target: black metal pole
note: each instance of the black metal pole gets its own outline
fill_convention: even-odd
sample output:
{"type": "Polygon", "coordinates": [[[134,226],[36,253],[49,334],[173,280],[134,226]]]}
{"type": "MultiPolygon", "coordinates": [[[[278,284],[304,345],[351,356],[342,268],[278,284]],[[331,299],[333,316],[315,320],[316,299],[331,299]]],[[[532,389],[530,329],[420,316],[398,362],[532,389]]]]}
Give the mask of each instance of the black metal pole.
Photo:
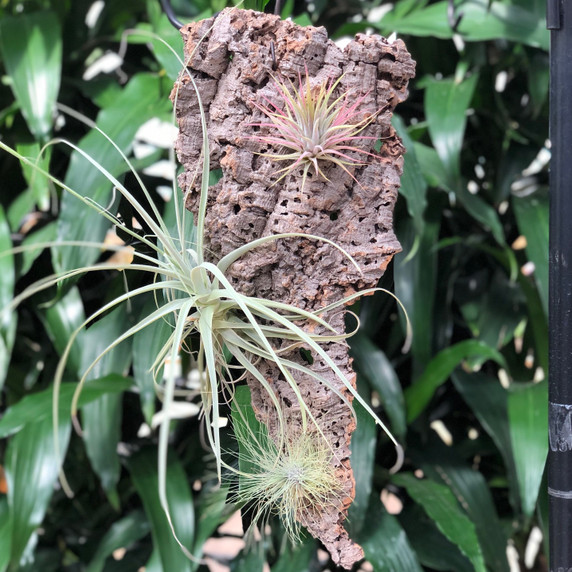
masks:
{"type": "Polygon", "coordinates": [[[549,500],[550,570],[554,572],[572,571],[572,2],[565,0],[547,0],[547,26],[551,33],[550,78],[550,134],[552,154],[550,172],[550,242],[549,255],[550,289],[549,326],[549,422],[548,487],[549,500]]]}

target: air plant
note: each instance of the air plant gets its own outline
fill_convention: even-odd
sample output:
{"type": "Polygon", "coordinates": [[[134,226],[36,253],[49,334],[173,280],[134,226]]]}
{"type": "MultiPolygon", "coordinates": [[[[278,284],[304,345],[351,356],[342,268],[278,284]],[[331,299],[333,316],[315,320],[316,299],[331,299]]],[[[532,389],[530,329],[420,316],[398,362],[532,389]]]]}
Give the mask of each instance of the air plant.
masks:
{"type": "MultiPolygon", "coordinates": [[[[59,409],[58,396],[67,361],[77,336],[92,322],[107,312],[137,296],[153,296],[157,308],[110,343],[85,371],[77,386],[71,409],[72,418],[77,418],[79,396],[89,374],[103,357],[125,340],[147,327],[171,317],[174,328],[167,341],[157,354],[153,366],[156,378],[166,359],[174,363],[187,337],[194,333],[199,335],[199,348],[194,355],[201,382],[202,412],[207,435],[215,455],[219,480],[223,463],[219,430],[219,406],[221,398],[231,400],[234,392],[233,367],[239,366],[267,390],[281,419],[281,406],[269,383],[256,367],[260,359],[274,362],[299,399],[303,421],[302,435],[306,434],[309,422],[314,424],[312,445],[303,435],[298,445],[283,434],[281,442],[266,446],[269,470],[270,458],[288,474],[288,460],[312,451],[324,471],[331,457],[330,445],[315,446],[315,435],[321,431],[297,388],[294,372],[301,372],[330,388],[351,408],[348,398],[332,386],[325,377],[307,367],[284,358],[271,340],[290,340],[290,347],[302,346],[311,350],[337,375],[347,390],[368,411],[396,446],[400,463],[402,448],[320,344],[344,340],[349,334],[335,331],[320,315],[379,289],[371,289],[350,296],[315,312],[306,311],[291,305],[240,294],[225,276],[232,263],[249,252],[278,240],[298,240],[321,241],[340,251],[360,271],[359,267],[350,255],[332,241],[325,238],[301,233],[288,233],[262,237],[234,250],[213,264],[205,256],[205,224],[210,166],[209,144],[205,116],[198,90],[195,85],[201,115],[203,154],[199,208],[195,222],[196,240],[185,234],[184,194],[173,192],[178,231],[172,235],[133,165],[117,145],[91,121],[71,109],[61,106],[61,110],[102,134],[121,156],[134,176],[145,198],[145,203],[140,202],[126,186],[75,144],[59,139],[52,140],[43,149],[58,143],[65,144],[81,155],[97,169],[135,210],[150,230],[150,234],[142,236],[126,226],[113,214],[58,179],[31,160],[0,141],[0,147],[55,185],[78,199],[136,240],[130,268],[150,276],[149,283],[120,295],[95,312],[74,331],[62,355],[55,373],[53,411],[56,445],[59,409]],[[323,334],[311,333],[304,328],[308,323],[322,328],[323,334]],[[226,351],[233,357],[234,365],[229,363],[226,351]]],[[[296,165],[304,163],[304,178],[311,165],[321,174],[317,161],[328,160],[344,167],[353,161],[342,152],[353,148],[344,143],[355,138],[370,120],[371,116],[352,124],[347,123],[358,116],[357,108],[361,99],[349,106],[345,97],[329,101],[338,81],[316,91],[308,86],[295,97],[284,87],[283,94],[288,104],[286,112],[273,112],[273,123],[284,127],[283,136],[291,138],[294,147],[296,113],[304,121],[309,149],[291,153],[296,165]]],[[[159,430],[159,496],[173,532],[166,495],[166,466],[170,420],[168,412],[176,396],[174,373],[165,376],[164,383],[156,382],[166,414],[159,430]]],[[[24,299],[89,272],[113,269],[125,270],[127,264],[107,261],[54,274],[26,288],[4,311],[13,311],[24,299]]],[[[317,504],[334,484],[328,476],[323,487],[311,494],[317,504]]],[[[300,502],[296,497],[296,482],[285,494],[295,514],[300,502]]],[[[70,247],[102,248],[101,243],[69,242],[70,247]]],[[[68,494],[72,493],[62,474],[62,483],[68,494]]],[[[277,476],[274,485],[278,490],[281,477],[277,476]]],[[[256,483],[260,478],[254,474],[251,482],[256,483]]],[[[276,499],[276,491],[268,497],[276,499]]],[[[291,173],[295,166],[285,168],[291,173]]]]}
{"type": "Polygon", "coordinates": [[[335,468],[332,462],[334,455],[327,443],[314,431],[305,431],[293,435],[289,434],[280,444],[275,443],[269,436],[265,426],[252,418],[252,414],[242,404],[238,405],[235,400],[232,413],[234,432],[239,444],[240,453],[238,474],[239,478],[238,491],[235,496],[237,501],[251,508],[252,514],[252,524],[259,524],[274,514],[278,515],[291,542],[295,544],[301,540],[301,528],[299,517],[305,511],[314,509],[318,512],[328,505],[339,502],[338,481],[335,468]]]}
{"type": "Polygon", "coordinates": [[[267,105],[254,102],[255,106],[271,121],[254,124],[259,127],[269,128],[273,134],[252,137],[260,142],[271,145],[283,152],[270,152],[261,154],[275,161],[287,161],[291,163],[277,172],[282,173],[278,181],[290,174],[294,173],[299,167],[303,167],[302,184],[303,188],[309,171],[313,169],[316,175],[328,180],[319,163],[329,163],[337,165],[343,169],[355,180],[348,167],[363,165],[347,152],[354,152],[374,156],[353,144],[360,140],[375,138],[359,134],[375,119],[375,113],[363,112],[360,107],[366,96],[358,97],[352,100],[350,92],[346,92],[336,98],[334,94],[343,76],[335,80],[325,80],[313,86],[307,73],[304,83],[300,73],[297,88],[290,79],[288,84],[275,79],[274,82],[282,107],[265,98],[267,105]]]}

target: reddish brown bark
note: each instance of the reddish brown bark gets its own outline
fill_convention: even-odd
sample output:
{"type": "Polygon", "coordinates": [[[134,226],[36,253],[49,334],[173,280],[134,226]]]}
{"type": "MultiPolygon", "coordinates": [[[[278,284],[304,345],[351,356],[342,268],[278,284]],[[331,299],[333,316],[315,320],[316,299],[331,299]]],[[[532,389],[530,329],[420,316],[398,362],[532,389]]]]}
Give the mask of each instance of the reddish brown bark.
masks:
{"type": "MultiPolygon", "coordinates": [[[[187,68],[198,85],[207,116],[212,169],[222,169],[222,179],[210,189],[206,225],[206,245],[213,260],[261,236],[290,232],[301,232],[329,238],[349,252],[361,267],[361,274],[332,246],[306,239],[279,240],[234,262],[228,274],[236,288],[247,294],[282,301],[313,311],[364,288],[374,286],[400,246],[393,232],[392,215],[399,186],[404,150],[390,123],[393,108],[407,97],[407,83],[414,74],[414,63],[401,40],[390,43],[379,36],[358,35],[343,51],[328,39],[325,28],[304,27],[258,12],[227,9],[214,18],[185,26],[182,30],[187,68]],[[279,92],[272,78],[297,80],[307,74],[311,82],[342,78],[335,92],[363,98],[363,111],[378,115],[362,134],[374,138],[359,140],[355,145],[377,157],[356,154],[356,160],[366,164],[350,167],[353,177],[335,164],[320,165],[329,181],[310,173],[302,189],[301,170],[280,180],[277,171],[285,166],[259,154],[267,149],[256,137],[253,124],[266,121],[255,103],[279,102],[279,92]],[[383,142],[378,154],[372,149],[376,140],[383,142]]],[[[355,424],[349,408],[335,393],[310,378],[298,375],[296,379],[301,393],[335,451],[334,463],[339,480],[339,489],[333,493],[331,505],[299,513],[299,521],[328,548],[335,562],[347,568],[364,556],[361,548],[350,539],[342,524],[354,496],[354,482],[350,462],[350,440],[355,424]]],[[[175,148],[185,169],[178,182],[189,193],[187,207],[197,213],[200,179],[201,130],[197,98],[185,71],[173,89],[180,132],[175,148]]],[[[259,365],[281,402],[288,429],[294,437],[301,426],[300,406],[293,391],[272,362],[259,365]]],[[[249,380],[256,416],[268,426],[271,437],[278,432],[275,408],[257,381],[249,380]]],[[[352,383],[356,383],[346,343],[325,345],[327,352],[352,383]]],[[[349,392],[317,355],[311,368],[321,373],[351,401],[349,392]]],[[[343,311],[336,311],[326,318],[339,331],[344,331],[343,311]]],[[[304,364],[297,349],[284,356],[304,364]]],[[[270,133],[269,128],[259,127],[258,136],[270,133]]]]}

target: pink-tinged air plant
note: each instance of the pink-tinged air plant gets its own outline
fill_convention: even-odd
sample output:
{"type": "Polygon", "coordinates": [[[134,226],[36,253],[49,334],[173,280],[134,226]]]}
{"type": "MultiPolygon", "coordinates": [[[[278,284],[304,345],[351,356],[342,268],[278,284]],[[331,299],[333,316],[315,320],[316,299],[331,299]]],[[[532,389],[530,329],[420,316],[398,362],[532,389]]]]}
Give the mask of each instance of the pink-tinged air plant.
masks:
{"type": "Polygon", "coordinates": [[[281,175],[280,180],[303,165],[303,187],[309,170],[313,167],[316,175],[328,180],[319,165],[321,161],[333,163],[341,167],[355,180],[354,176],[346,166],[363,165],[346,153],[352,150],[367,155],[376,156],[354,146],[354,142],[361,139],[376,139],[359,134],[375,118],[375,114],[358,111],[365,96],[359,97],[350,104],[350,94],[346,92],[334,99],[333,94],[341,79],[335,81],[323,81],[320,85],[312,86],[307,75],[305,81],[299,75],[299,89],[289,79],[290,87],[275,79],[275,83],[284,102],[284,109],[265,98],[269,105],[254,104],[272,121],[253,125],[270,128],[279,133],[273,135],[252,137],[257,140],[271,145],[284,152],[261,154],[277,161],[293,161],[289,165],[278,171],[281,175]]]}

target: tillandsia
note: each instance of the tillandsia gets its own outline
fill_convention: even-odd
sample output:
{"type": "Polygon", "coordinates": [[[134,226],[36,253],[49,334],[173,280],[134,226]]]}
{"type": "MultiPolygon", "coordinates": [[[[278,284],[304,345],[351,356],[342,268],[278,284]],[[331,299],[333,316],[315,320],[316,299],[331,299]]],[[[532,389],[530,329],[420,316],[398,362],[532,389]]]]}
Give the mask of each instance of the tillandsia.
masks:
{"type": "MultiPolygon", "coordinates": [[[[238,365],[264,387],[280,415],[281,406],[269,382],[256,367],[259,360],[267,360],[275,364],[296,395],[304,422],[304,435],[309,426],[314,425],[312,433],[319,436],[320,429],[298,388],[294,372],[300,372],[327,387],[332,386],[326,377],[300,364],[283,357],[271,340],[287,340],[288,348],[303,347],[311,349],[341,381],[348,393],[357,399],[389,436],[399,451],[399,444],[321,345],[344,340],[349,334],[336,331],[321,315],[377,289],[356,293],[316,311],[307,311],[293,305],[246,295],[235,289],[226,274],[232,264],[247,253],[276,241],[305,239],[322,243],[340,252],[360,272],[360,268],[352,257],[332,240],[302,232],[280,233],[256,239],[227,254],[215,263],[205,257],[205,225],[210,167],[210,150],[204,110],[198,95],[202,137],[202,161],[200,206],[195,222],[196,241],[185,234],[185,209],[178,204],[186,196],[174,197],[177,222],[175,234],[166,224],[146,187],[126,155],[96,124],[70,109],[60,106],[61,110],[102,134],[125,161],[137,182],[145,201],[140,200],[122,182],[75,144],[56,138],[43,148],[59,143],[66,144],[99,171],[138,214],[149,230],[148,235],[141,235],[123,224],[118,217],[46,171],[35,161],[24,156],[0,141],[0,148],[18,158],[23,164],[84,203],[86,208],[93,209],[135,240],[134,260],[127,268],[149,275],[148,283],[118,296],[96,311],[75,330],[63,352],[55,374],[53,416],[56,429],[59,414],[58,393],[71,350],[81,331],[105,313],[137,296],[153,296],[157,308],[109,344],[84,372],[79,382],[72,404],[72,416],[77,418],[79,397],[90,373],[103,358],[121,343],[145,328],[171,317],[173,325],[172,333],[157,354],[152,368],[158,373],[167,358],[173,363],[186,338],[196,332],[199,337],[199,347],[195,354],[201,384],[202,408],[207,436],[216,457],[219,480],[223,463],[219,430],[219,406],[222,399],[232,400],[236,380],[232,370],[238,365]],[[319,334],[309,332],[302,325],[312,324],[322,329],[319,334]],[[235,362],[229,363],[227,351],[235,362]]],[[[172,528],[167,500],[165,475],[170,422],[169,409],[176,396],[174,374],[170,373],[159,391],[167,414],[159,430],[159,496],[172,528]]],[[[102,262],[52,275],[28,287],[4,310],[11,311],[24,299],[89,272],[114,269],[125,270],[126,263],[102,262]]],[[[281,464],[281,456],[292,457],[292,452],[299,452],[283,432],[283,437],[269,453],[276,455],[276,463],[281,464]]],[[[70,242],[70,246],[101,248],[101,244],[70,242]]],[[[350,399],[335,388],[331,388],[350,407],[350,399]]],[[[316,492],[316,503],[323,497],[316,492]]],[[[329,448],[326,442],[318,451],[329,448]]],[[[71,491],[62,477],[66,490],[71,491]]]]}
{"type": "Polygon", "coordinates": [[[252,137],[275,148],[275,152],[267,152],[262,154],[276,161],[289,161],[288,165],[278,171],[281,175],[277,182],[288,175],[295,173],[299,167],[303,167],[302,188],[305,184],[308,172],[312,169],[317,177],[328,179],[320,167],[320,163],[332,163],[341,167],[357,182],[349,168],[365,164],[356,158],[356,154],[373,155],[355,145],[356,141],[375,138],[360,134],[375,118],[376,113],[360,109],[367,95],[353,97],[351,93],[345,92],[336,97],[343,75],[336,80],[323,80],[313,84],[306,69],[305,79],[299,74],[297,87],[292,80],[284,81],[274,78],[278,98],[278,104],[266,98],[266,105],[254,101],[255,106],[271,121],[252,124],[257,127],[269,128],[271,134],[252,137]]]}

